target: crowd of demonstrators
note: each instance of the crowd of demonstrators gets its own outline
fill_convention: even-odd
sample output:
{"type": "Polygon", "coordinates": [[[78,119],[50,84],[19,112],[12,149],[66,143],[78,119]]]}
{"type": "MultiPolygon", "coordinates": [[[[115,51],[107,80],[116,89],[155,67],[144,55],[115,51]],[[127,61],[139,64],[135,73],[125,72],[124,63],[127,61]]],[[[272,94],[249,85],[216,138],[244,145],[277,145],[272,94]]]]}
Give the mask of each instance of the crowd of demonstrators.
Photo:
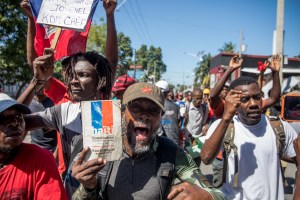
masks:
{"type": "MultiPolygon", "coordinates": [[[[241,67],[243,59],[236,55],[231,59],[227,70],[211,91],[207,88],[203,90],[194,88],[193,92],[187,91],[184,100],[182,93],[178,93],[176,100],[166,81],[159,81],[154,85],[147,83],[140,83],[126,74],[115,79],[118,59],[117,37],[114,19],[116,4],[115,0],[104,0],[103,4],[106,14],[107,23],[106,58],[96,52],[78,53],[62,59],[62,72],[66,84],[52,77],[54,65],[53,50],[49,48],[44,56],[37,57],[34,47],[35,24],[29,5],[29,0],[22,0],[21,6],[28,17],[27,48],[27,60],[33,71],[33,78],[17,102],[6,95],[0,92],[0,199],[8,199],[16,196],[27,199],[99,199],[195,199],[284,199],[283,181],[280,162],[281,158],[289,162],[300,161],[300,140],[295,131],[289,123],[280,120],[285,136],[278,148],[277,136],[273,132],[274,127],[264,113],[279,100],[280,94],[279,72],[280,68],[280,56],[273,56],[271,62],[267,61],[263,64],[272,70],[273,87],[268,98],[262,98],[261,89],[263,70],[258,80],[248,77],[241,77],[233,81],[229,86],[227,82],[232,73],[241,67]],[[111,99],[112,92],[122,103],[122,130],[123,148],[122,159],[109,162],[101,158],[88,161],[83,161],[90,150],[84,149],[72,160],[74,149],[82,149],[81,101],[111,99]],[[184,131],[187,144],[195,147],[200,136],[206,135],[207,139],[199,156],[193,158],[180,146],[180,126],[184,131]],[[199,169],[201,159],[206,164],[213,163],[214,175],[213,179],[214,187],[221,187],[222,192],[212,187],[199,169]],[[51,153],[55,151],[58,145],[58,159],[62,164],[58,169],[51,153]],[[31,131],[32,144],[22,143],[27,131],[31,131]],[[159,135],[161,126],[166,137],[159,135]],[[173,186],[175,178],[179,180],[179,184],[173,186]],[[222,151],[227,153],[222,159],[222,151]],[[219,120],[211,124],[215,118],[219,120]],[[230,145],[224,145],[229,140],[230,145]]],[[[295,199],[299,198],[300,183],[297,172],[295,199]]]]}
{"type": "Polygon", "coordinates": [[[72,175],[81,183],[79,189],[73,194],[73,199],[97,199],[98,195],[106,199],[165,199],[169,195],[168,199],[181,199],[188,195],[190,199],[223,199],[223,195],[217,190],[209,188],[202,180],[204,178],[199,169],[188,154],[166,137],[157,136],[157,131],[160,125],[160,120],[164,107],[165,98],[159,88],[154,85],[147,83],[135,83],[128,88],[123,96],[122,125],[123,150],[122,159],[111,162],[107,162],[102,159],[96,159],[85,162],[82,161],[90,149],[83,149],[76,160],[72,170],[72,175]],[[170,194],[169,192],[176,176],[182,182],[190,182],[175,186],[170,194]]]}
{"type": "Polygon", "coordinates": [[[180,113],[179,108],[173,100],[173,99],[169,97],[170,92],[169,85],[166,81],[162,80],[160,80],[155,84],[161,91],[165,99],[164,104],[164,112],[162,117],[161,118],[161,127],[159,131],[161,135],[164,135],[173,141],[175,144],[179,145],[180,139],[180,134],[179,130],[180,126],[180,113]]]}
{"type": "Polygon", "coordinates": [[[67,199],[66,193],[59,175],[53,155],[47,150],[41,148],[33,144],[22,143],[26,135],[24,116],[22,115],[31,113],[29,108],[22,104],[17,103],[14,99],[1,92],[0,97],[0,183],[0,199],[6,200],[11,199],[32,199],[36,200],[41,199],[67,199]]]}
{"type": "Polygon", "coordinates": [[[225,196],[229,199],[284,199],[284,193],[283,182],[280,167],[280,161],[279,154],[286,155],[285,159],[290,162],[294,162],[295,158],[295,152],[293,148],[293,140],[298,136],[289,123],[282,121],[282,125],[285,133],[285,139],[282,143],[283,147],[279,153],[278,151],[276,137],[270,121],[262,112],[263,109],[262,104],[261,92],[256,80],[250,77],[244,77],[242,76],[231,83],[228,94],[225,99],[224,112],[222,118],[214,122],[210,127],[207,134],[208,138],[204,144],[201,154],[202,161],[206,164],[210,164],[222,148],[230,148],[229,154],[226,158],[226,179],[221,189],[225,196]],[[223,147],[223,140],[226,138],[228,127],[230,132],[229,136],[230,146],[223,147]]]}

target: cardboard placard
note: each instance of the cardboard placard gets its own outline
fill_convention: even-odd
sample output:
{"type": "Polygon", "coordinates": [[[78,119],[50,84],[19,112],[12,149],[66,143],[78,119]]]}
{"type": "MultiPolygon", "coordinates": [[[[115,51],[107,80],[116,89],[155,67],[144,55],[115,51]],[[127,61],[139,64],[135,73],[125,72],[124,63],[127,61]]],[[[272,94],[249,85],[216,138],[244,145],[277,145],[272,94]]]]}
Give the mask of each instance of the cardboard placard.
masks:
{"type": "Polygon", "coordinates": [[[88,21],[92,6],[94,0],[43,0],[37,20],[37,23],[42,24],[51,25],[71,29],[78,31],[84,31],[85,28],[88,21]]]}
{"type": "Polygon", "coordinates": [[[103,158],[109,161],[117,160],[121,158],[123,148],[122,147],[121,110],[121,104],[119,100],[98,100],[96,101],[85,101],[81,102],[82,116],[83,140],[83,146],[91,148],[90,154],[86,156],[86,159],[89,160],[96,158],[103,158]]]}

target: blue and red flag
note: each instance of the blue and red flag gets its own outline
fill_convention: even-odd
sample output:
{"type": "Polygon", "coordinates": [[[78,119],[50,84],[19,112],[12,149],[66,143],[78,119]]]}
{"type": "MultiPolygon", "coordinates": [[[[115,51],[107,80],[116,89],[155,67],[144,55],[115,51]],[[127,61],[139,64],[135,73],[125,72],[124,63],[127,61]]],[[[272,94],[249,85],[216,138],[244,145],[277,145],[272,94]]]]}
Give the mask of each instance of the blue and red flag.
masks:
{"type": "Polygon", "coordinates": [[[108,134],[112,134],[113,120],[113,106],[112,101],[94,101],[96,102],[91,102],[91,116],[92,126],[94,130],[95,135],[96,134],[100,131],[102,133],[108,134]]]}
{"type": "MultiPolygon", "coordinates": [[[[92,18],[96,8],[99,0],[94,0],[92,6],[88,21],[85,29],[82,33],[74,30],[66,29],[62,29],[55,51],[54,58],[55,60],[59,60],[61,58],[80,52],[86,52],[86,44],[89,31],[92,22],[92,18]]],[[[43,56],[44,48],[48,48],[51,46],[51,42],[54,37],[57,27],[47,25],[37,24],[36,22],[36,33],[34,43],[35,50],[38,56],[43,56]]],[[[43,0],[30,0],[30,3],[35,22],[37,20],[41,5],[43,0]]]]}

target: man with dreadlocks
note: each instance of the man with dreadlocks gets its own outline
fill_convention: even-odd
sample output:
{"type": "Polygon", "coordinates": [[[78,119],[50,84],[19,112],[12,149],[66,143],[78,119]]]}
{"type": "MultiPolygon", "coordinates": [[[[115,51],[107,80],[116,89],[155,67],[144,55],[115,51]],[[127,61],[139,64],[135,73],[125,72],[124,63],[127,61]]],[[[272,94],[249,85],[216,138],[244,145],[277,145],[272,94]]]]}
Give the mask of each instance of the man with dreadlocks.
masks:
{"type": "MultiPolygon", "coordinates": [[[[45,127],[59,131],[61,135],[63,151],[66,167],[73,161],[70,160],[71,154],[75,146],[82,137],[81,106],[80,102],[83,101],[101,99],[108,99],[111,91],[112,85],[113,74],[110,63],[107,59],[95,52],[88,52],[86,53],[78,53],[70,57],[63,62],[66,66],[65,81],[67,85],[67,90],[71,101],[66,102],[47,109],[43,112],[36,113],[26,116],[25,120],[27,124],[26,129],[29,130],[45,127]]],[[[33,62],[34,74],[33,79],[22,95],[19,99],[28,98],[42,87],[48,78],[51,77],[53,70],[53,54],[39,57],[33,62]]],[[[71,197],[74,185],[70,185],[68,181],[68,173],[65,179],[65,185],[67,193],[71,197]]]]}
{"type": "MultiPolygon", "coordinates": [[[[67,86],[67,90],[70,101],[52,107],[42,112],[32,114],[25,117],[26,124],[26,130],[31,130],[45,127],[58,130],[61,134],[63,151],[66,168],[72,161],[70,158],[75,146],[82,138],[81,106],[79,102],[83,101],[92,100],[109,99],[116,70],[118,53],[116,32],[114,22],[114,12],[117,2],[110,0],[103,1],[107,16],[107,23],[111,25],[107,30],[107,41],[109,41],[106,45],[106,55],[107,59],[96,52],[78,53],[67,58],[62,61],[65,74],[65,82],[67,86]]],[[[24,92],[17,100],[24,103],[31,101],[35,93],[40,90],[53,73],[53,50],[51,53],[39,57],[34,60],[33,65],[34,75],[32,80],[24,92]]],[[[70,178],[67,173],[63,178],[67,193],[70,199],[73,192],[76,188],[76,183],[70,183],[70,178]]]]}
{"type": "Polygon", "coordinates": [[[295,152],[293,148],[293,140],[298,136],[289,123],[282,121],[281,127],[285,135],[285,140],[277,141],[274,131],[279,132],[279,125],[273,128],[269,119],[262,112],[262,99],[260,89],[256,80],[250,77],[242,76],[232,82],[228,90],[230,90],[225,99],[225,104],[223,116],[212,124],[209,129],[207,135],[208,138],[205,142],[201,152],[202,161],[206,164],[211,163],[221,149],[228,151],[228,156],[223,160],[226,162],[224,183],[221,189],[227,199],[233,199],[237,200],[244,199],[256,199],[271,200],[284,199],[284,190],[280,166],[280,160],[279,155],[285,156],[285,160],[291,162],[295,162],[295,152]],[[277,142],[281,143],[283,147],[279,153],[277,147],[277,142]],[[226,134],[229,127],[230,134],[226,134]]]}

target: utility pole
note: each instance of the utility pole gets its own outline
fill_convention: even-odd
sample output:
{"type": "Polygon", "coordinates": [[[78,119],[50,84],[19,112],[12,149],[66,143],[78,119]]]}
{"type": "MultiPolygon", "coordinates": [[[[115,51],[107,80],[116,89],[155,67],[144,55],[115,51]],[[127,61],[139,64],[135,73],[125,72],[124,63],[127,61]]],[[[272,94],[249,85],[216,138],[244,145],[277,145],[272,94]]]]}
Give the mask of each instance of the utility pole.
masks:
{"type": "Polygon", "coordinates": [[[154,74],[153,81],[154,83],[153,84],[157,83],[156,82],[156,61],[154,64],[154,74]]]}
{"type": "Polygon", "coordinates": [[[284,0],[277,0],[277,13],[276,28],[275,49],[277,54],[280,56],[281,60],[281,65],[279,73],[280,80],[280,84],[282,85],[283,77],[282,68],[283,70],[284,56],[283,48],[284,36],[284,32],[283,28],[284,22],[284,0]]]}
{"type": "MultiPolygon", "coordinates": [[[[243,52],[245,48],[243,42],[244,38],[242,29],[240,32],[240,40],[239,53],[239,57],[242,57],[242,52],[243,52]]],[[[238,68],[238,72],[236,73],[238,73],[238,77],[242,76],[241,75],[241,68],[238,68]]]]}
{"type": "Polygon", "coordinates": [[[134,79],[136,79],[136,51],[134,48],[134,79]]]}

